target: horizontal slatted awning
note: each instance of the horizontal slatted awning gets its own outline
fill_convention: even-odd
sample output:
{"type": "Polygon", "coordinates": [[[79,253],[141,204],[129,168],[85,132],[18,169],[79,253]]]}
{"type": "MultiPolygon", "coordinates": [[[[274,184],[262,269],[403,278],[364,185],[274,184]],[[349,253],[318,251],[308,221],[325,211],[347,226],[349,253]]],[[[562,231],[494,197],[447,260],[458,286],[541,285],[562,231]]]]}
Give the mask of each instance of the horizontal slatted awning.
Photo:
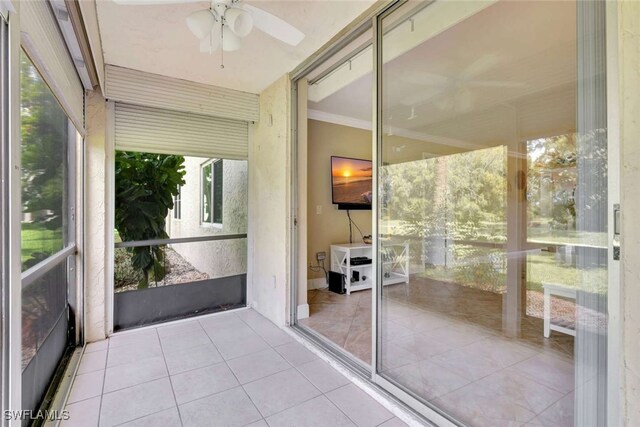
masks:
{"type": "Polygon", "coordinates": [[[115,107],[115,145],[117,150],[216,158],[233,159],[248,159],[248,125],[247,121],[165,110],[156,108],[139,106],[116,102],[115,107]]]}
{"type": "Polygon", "coordinates": [[[110,100],[131,104],[184,112],[247,121],[259,121],[259,95],[170,77],[109,65],[106,68],[106,97],[110,100]]]}

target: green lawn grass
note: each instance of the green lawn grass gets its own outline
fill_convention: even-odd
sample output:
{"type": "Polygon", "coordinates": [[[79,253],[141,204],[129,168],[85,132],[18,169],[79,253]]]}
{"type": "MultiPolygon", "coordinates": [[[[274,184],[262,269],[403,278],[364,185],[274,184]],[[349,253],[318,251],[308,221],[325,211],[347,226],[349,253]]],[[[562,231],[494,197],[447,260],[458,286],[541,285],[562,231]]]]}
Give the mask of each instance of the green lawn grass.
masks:
{"type": "MultiPolygon", "coordinates": [[[[554,254],[529,254],[527,258],[526,266],[527,282],[527,290],[543,292],[543,283],[554,283],[570,288],[590,289],[595,292],[605,292],[607,287],[607,269],[603,268],[587,270],[581,270],[569,265],[557,263],[554,254]]],[[[432,279],[455,283],[460,283],[460,275],[456,274],[459,267],[433,267],[420,274],[432,279]]],[[[505,284],[506,273],[496,273],[493,278],[505,284]]],[[[470,281],[461,284],[472,287],[480,287],[470,281]]]]}
{"type": "Polygon", "coordinates": [[[63,236],[62,229],[51,230],[29,224],[23,224],[21,232],[21,258],[24,270],[25,263],[32,258],[34,253],[45,253],[51,255],[63,249],[63,236]]]}

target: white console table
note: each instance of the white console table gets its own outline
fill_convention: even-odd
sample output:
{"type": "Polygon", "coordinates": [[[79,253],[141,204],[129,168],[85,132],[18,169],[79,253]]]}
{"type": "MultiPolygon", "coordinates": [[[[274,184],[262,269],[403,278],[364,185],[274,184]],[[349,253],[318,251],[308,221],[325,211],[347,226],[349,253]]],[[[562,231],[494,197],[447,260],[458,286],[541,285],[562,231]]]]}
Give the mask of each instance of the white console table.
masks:
{"type": "Polygon", "coordinates": [[[572,300],[575,302],[577,293],[575,289],[566,287],[560,284],[543,282],[544,296],[544,329],[543,334],[545,338],[549,338],[551,330],[554,330],[568,335],[575,336],[576,335],[575,330],[559,324],[553,323],[551,313],[551,299],[553,295],[572,300]]]}
{"type": "MultiPolygon", "coordinates": [[[[331,270],[345,275],[345,287],[347,295],[355,291],[368,289],[372,288],[373,279],[375,275],[372,264],[355,265],[351,265],[351,258],[360,257],[366,257],[373,260],[372,250],[372,246],[362,243],[355,243],[351,244],[343,244],[331,245],[331,270]]],[[[383,268],[383,285],[388,285],[409,282],[409,248],[407,243],[401,243],[399,244],[388,244],[384,245],[383,268]]]]}

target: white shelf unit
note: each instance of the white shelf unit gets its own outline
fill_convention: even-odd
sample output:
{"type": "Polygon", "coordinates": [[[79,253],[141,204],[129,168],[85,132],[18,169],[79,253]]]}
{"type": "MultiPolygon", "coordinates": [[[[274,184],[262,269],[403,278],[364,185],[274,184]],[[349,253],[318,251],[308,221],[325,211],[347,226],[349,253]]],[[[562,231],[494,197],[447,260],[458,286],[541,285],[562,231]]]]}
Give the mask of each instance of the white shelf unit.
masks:
{"type": "MultiPolygon", "coordinates": [[[[360,257],[366,257],[373,260],[372,250],[372,246],[362,243],[354,243],[352,244],[341,244],[331,245],[331,270],[345,275],[345,288],[348,295],[353,292],[372,288],[372,281],[375,275],[372,264],[356,265],[351,265],[351,258],[360,257]]],[[[408,244],[404,243],[398,244],[387,244],[383,246],[385,255],[383,257],[383,285],[388,285],[400,283],[408,283],[409,279],[409,251],[408,244]]]]}

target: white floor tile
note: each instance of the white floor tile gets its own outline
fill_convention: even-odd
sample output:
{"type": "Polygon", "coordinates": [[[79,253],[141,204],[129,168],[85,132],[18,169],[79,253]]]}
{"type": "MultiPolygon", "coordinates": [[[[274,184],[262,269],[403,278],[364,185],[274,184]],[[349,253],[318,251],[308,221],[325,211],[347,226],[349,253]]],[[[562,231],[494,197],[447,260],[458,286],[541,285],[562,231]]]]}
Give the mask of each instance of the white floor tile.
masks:
{"type": "Polygon", "coordinates": [[[137,331],[128,331],[115,334],[109,338],[109,347],[110,349],[126,346],[130,346],[134,345],[139,346],[146,344],[152,344],[158,342],[158,336],[155,328],[154,328],[137,331]]]}
{"type": "Polygon", "coordinates": [[[60,426],[63,427],[97,427],[100,411],[101,398],[99,397],[89,399],[80,401],[76,403],[70,404],[65,407],[69,414],[69,419],[61,421],[60,426]]]}
{"type": "Polygon", "coordinates": [[[67,403],[73,403],[90,398],[101,396],[103,389],[104,374],[105,374],[104,370],[95,371],[84,374],[78,375],[75,377],[67,403]]]}
{"type": "Polygon", "coordinates": [[[398,418],[393,418],[381,424],[379,427],[408,427],[406,426],[408,425],[398,418]]]}
{"type": "Polygon", "coordinates": [[[114,348],[110,345],[108,352],[107,366],[110,367],[139,361],[148,358],[162,356],[162,350],[156,334],[153,339],[145,339],[139,342],[131,342],[114,348]]]}
{"type": "Polygon", "coordinates": [[[168,376],[164,358],[160,356],[145,359],[131,363],[107,368],[105,377],[104,392],[106,393],[140,384],[146,382],[168,376]]]}
{"type": "Polygon", "coordinates": [[[251,399],[264,417],[267,417],[317,396],[321,394],[319,390],[314,386],[296,370],[293,368],[250,383],[244,386],[251,399]]]}
{"type": "Polygon", "coordinates": [[[95,371],[104,370],[106,365],[107,357],[107,350],[102,350],[83,354],[78,370],[77,375],[95,371]]]}
{"type": "Polygon", "coordinates": [[[223,360],[219,353],[213,345],[211,343],[186,349],[182,348],[169,349],[165,350],[165,358],[169,372],[172,375],[190,370],[212,365],[220,362],[223,360]]]}
{"type": "Polygon", "coordinates": [[[286,360],[294,366],[298,366],[302,364],[310,362],[318,359],[317,356],[310,351],[301,344],[297,342],[293,342],[275,348],[286,360]]]}
{"type": "Polygon", "coordinates": [[[171,380],[177,403],[182,404],[195,400],[229,389],[239,386],[238,381],[229,368],[225,363],[219,363],[214,365],[189,371],[172,376],[171,380]]]}
{"type": "Polygon", "coordinates": [[[275,351],[271,348],[266,350],[233,359],[228,362],[229,366],[234,372],[240,383],[245,384],[281,371],[291,368],[291,365],[275,351]]]}
{"type": "Polygon", "coordinates": [[[246,323],[271,346],[277,346],[291,342],[293,342],[293,338],[288,334],[268,320],[253,310],[245,310],[237,315],[246,323]]]}
{"type": "Polygon", "coordinates": [[[109,344],[108,338],[104,340],[98,341],[86,344],[84,352],[89,353],[97,351],[106,350],[108,349],[108,342],[109,344]]]}
{"type": "Polygon", "coordinates": [[[177,407],[173,407],[135,420],[122,424],[118,427],[181,427],[182,425],[177,407]]]}
{"type": "Polygon", "coordinates": [[[350,383],[349,380],[323,360],[318,359],[298,366],[298,370],[321,391],[325,393],[350,383]]]}
{"type": "Polygon", "coordinates": [[[328,393],[327,397],[353,421],[360,427],[371,427],[376,426],[394,417],[393,415],[365,392],[353,384],[350,384],[328,393]]]}
{"type": "Polygon", "coordinates": [[[110,393],[104,394],[102,404],[100,418],[100,426],[113,426],[164,410],[175,406],[176,405],[171,386],[168,378],[161,379],[152,381],[110,393]]]}
{"type": "Polygon", "coordinates": [[[245,392],[240,386],[239,387],[210,396],[178,406],[184,427],[205,427],[216,426],[239,427],[260,420],[262,417],[245,392]]]}
{"type": "Polygon", "coordinates": [[[192,320],[190,321],[182,322],[170,325],[160,326],[156,329],[158,334],[161,339],[176,335],[180,335],[200,330],[200,331],[204,331],[203,330],[200,324],[197,320],[192,320]]]}
{"type": "Polygon", "coordinates": [[[198,330],[187,331],[179,334],[174,334],[167,336],[161,336],[160,338],[163,350],[179,348],[187,349],[211,343],[211,341],[207,334],[201,328],[198,330]]]}
{"type": "Polygon", "coordinates": [[[267,418],[267,421],[270,427],[323,427],[327,426],[338,427],[356,426],[353,422],[331,402],[324,396],[320,396],[274,415],[267,418]]]}
{"type": "Polygon", "coordinates": [[[229,360],[271,348],[261,337],[251,330],[248,333],[244,332],[237,336],[233,336],[220,340],[214,341],[221,354],[226,360],[229,360]]]}

